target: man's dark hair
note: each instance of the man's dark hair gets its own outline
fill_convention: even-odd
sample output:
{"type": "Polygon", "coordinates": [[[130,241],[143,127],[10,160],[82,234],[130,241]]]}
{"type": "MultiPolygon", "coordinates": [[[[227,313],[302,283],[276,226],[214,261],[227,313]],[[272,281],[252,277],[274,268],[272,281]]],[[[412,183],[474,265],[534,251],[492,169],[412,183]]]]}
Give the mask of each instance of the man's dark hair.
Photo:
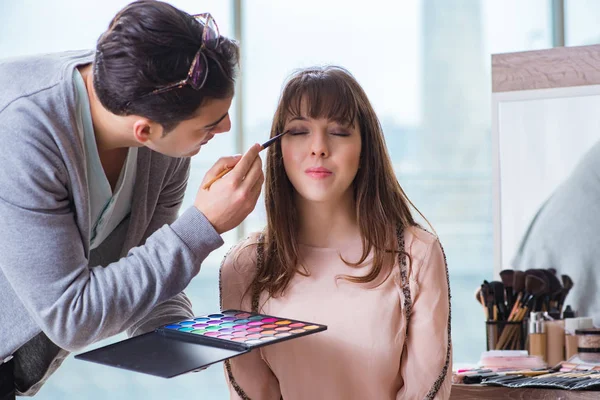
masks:
{"type": "Polygon", "coordinates": [[[98,99],[105,108],[116,115],[139,115],[161,124],[167,133],[182,121],[191,118],[205,100],[226,98],[233,95],[236,68],[239,61],[239,49],[237,43],[222,36],[218,48],[214,51],[202,49],[208,62],[208,77],[203,87],[198,91],[188,85],[153,95],[143,96],[158,88],[185,79],[194,57],[202,45],[203,25],[190,15],[166,3],[152,0],[140,0],[128,5],[113,18],[106,32],[101,35],[97,42],[93,81],[98,99]]]}

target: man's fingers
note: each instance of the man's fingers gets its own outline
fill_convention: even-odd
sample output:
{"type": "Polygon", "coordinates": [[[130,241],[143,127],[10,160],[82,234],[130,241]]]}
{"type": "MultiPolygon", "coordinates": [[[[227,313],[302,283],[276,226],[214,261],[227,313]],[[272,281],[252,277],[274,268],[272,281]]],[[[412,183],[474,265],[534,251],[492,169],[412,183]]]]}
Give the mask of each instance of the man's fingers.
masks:
{"type": "Polygon", "coordinates": [[[242,188],[248,189],[254,186],[255,182],[258,180],[260,180],[261,185],[264,180],[264,177],[262,169],[262,160],[258,156],[253,163],[240,186],[242,188]]]}
{"type": "Polygon", "coordinates": [[[228,175],[230,175],[230,179],[233,179],[240,183],[248,173],[259,153],[262,148],[259,144],[254,144],[242,157],[240,161],[237,163],[233,169],[228,175]]]}
{"type": "Polygon", "coordinates": [[[235,167],[237,163],[241,160],[242,156],[240,155],[234,155],[236,156],[223,157],[218,160],[207,172],[203,180],[203,184],[209,181],[215,177],[220,173],[226,169],[235,167]]]}

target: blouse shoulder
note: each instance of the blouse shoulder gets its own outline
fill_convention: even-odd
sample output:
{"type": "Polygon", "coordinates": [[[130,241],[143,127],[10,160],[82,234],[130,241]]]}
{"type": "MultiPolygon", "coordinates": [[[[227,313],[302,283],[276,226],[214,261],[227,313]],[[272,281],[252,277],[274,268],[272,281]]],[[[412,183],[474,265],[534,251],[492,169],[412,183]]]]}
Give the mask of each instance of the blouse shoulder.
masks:
{"type": "Polygon", "coordinates": [[[431,268],[438,269],[441,275],[445,275],[446,263],[444,253],[439,238],[435,235],[418,226],[413,226],[405,229],[404,235],[405,245],[405,251],[410,255],[411,261],[412,278],[417,280],[431,268]]]}
{"type": "Polygon", "coordinates": [[[220,288],[221,306],[227,308],[241,308],[243,304],[247,302],[248,289],[256,273],[257,259],[257,250],[261,235],[260,231],[250,234],[250,235],[233,246],[227,253],[224,258],[220,268],[220,288]]]}

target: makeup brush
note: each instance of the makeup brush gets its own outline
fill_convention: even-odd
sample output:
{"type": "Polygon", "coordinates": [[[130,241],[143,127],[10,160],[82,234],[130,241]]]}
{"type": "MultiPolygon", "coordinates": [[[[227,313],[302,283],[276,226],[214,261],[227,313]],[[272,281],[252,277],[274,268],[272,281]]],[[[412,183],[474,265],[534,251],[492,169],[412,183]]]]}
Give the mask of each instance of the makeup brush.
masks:
{"type": "MultiPolygon", "coordinates": [[[[548,277],[545,270],[535,269],[529,269],[525,271],[526,277],[526,291],[527,289],[527,276],[536,276],[545,282],[544,290],[548,290],[550,285],[548,277]]],[[[542,311],[542,307],[543,299],[538,296],[533,297],[529,299],[533,301],[531,304],[530,310],[535,311],[542,311]]]]}
{"type": "MultiPolygon", "coordinates": [[[[203,186],[203,189],[208,190],[212,184],[216,181],[221,178],[233,169],[234,168],[228,167],[227,167],[217,175],[203,186]]],[[[284,135],[289,132],[289,130],[281,133],[273,137],[261,145],[261,151],[265,149],[275,142],[284,135]]]]}
{"type": "Polygon", "coordinates": [[[508,310],[512,310],[514,298],[513,289],[513,283],[515,271],[511,269],[506,269],[500,272],[500,276],[505,289],[506,305],[508,310]]]}
{"type": "Polygon", "coordinates": [[[551,272],[550,269],[542,269],[541,271],[545,274],[548,279],[549,286],[548,290],[548,294],[544,297],[543,301],[545,308],[545,310],[554,314],[558,311],[557,306],[557,297],[562,294],[563,286],[561,282],[556,275],[551,272]]]}
{"type": "Polygon", "coordinates": [[[569,292],[572,288],[574,284],[570,276],[565,274],[566,275],[561,275],[561,277],[563,285],[563,290],[558,303],[557,307],[560,313],[561,311],[562,313],[562,308],[564,304],[566,298],[569,292]]]}
{"type": "Polygon", "coordinates": [[[515,270],[513,276],[513,285],[512,283],[513,290],[513,294],[517,294],[523,291],[525,287],[525,271],[515,270]]]}
{"type": "Polygon", "coordinates": [[[477,289],[475,292],[475,297],[478,303],[483,307],[485,318],[486,322],[489,318],[487,308],[483,299],[481,291],[481,286],[477,288],[477,289]]]}
{"type": "Polygon", "coordinates": [[[481,286],[481,292],[487,308],[488,312],[488,316],[490,320],[495,320],[496,314],[494,311],[494,298],[491,287],[488,281],[484,280],[483,284],[481,286]]]}
{"type": "MultiPolygon", "coordinates": [[[[525,272],[523,271],[515,270],[513,276],[513,297],[517,296],[516,297],[510,314],[511,316],[515,314],[522,300],[524,294],[525,284],[525,272]]],[[[510,316],[509,319],[510,321],[510,316]]]]}
{"type": "Polygon", "coordinates": [[[505,289],[503,283],[498,281],[493,281],[489,283],[493,297],[494,308],[497,308],[497,316],[496,320],[504,320],[509,317],[506,310],[505,299],[505,289]]]}
{"type": "Polygon", "coordinates": [[[536,301],[539,297],[545,294],[548,290],[548,285],[545,275],[541,274],[541,276],[532,274],[526,276],[525,285],[525,290],[528,295],[528,299],[525,303],[525,306],[521,313],[519,320],[522,320],[528,311],[533,309],[537,302],[536,301]]]}

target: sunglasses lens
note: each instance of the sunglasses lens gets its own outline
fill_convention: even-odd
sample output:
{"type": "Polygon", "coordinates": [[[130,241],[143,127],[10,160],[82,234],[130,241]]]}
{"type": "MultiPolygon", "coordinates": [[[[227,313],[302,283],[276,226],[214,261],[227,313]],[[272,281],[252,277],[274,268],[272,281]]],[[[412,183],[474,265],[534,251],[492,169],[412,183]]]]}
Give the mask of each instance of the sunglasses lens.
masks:
{"type": "Polygon", "coordinates": [[[216,49],[219,43],[219,38],[220,36],[218,28],[214,20],[211,16],[208,16],[205,21],[204,27],[203,38],[203,42],[204,46],[212,50],[216,49]]]}
{"type": "Polygon", "coordinates": [[[191,73],[189,77],[189,83],[195,90],[199,90],[203,85],[208,71],[206,59],[202,53],[198,52],[194,61],[191,73]]]}

